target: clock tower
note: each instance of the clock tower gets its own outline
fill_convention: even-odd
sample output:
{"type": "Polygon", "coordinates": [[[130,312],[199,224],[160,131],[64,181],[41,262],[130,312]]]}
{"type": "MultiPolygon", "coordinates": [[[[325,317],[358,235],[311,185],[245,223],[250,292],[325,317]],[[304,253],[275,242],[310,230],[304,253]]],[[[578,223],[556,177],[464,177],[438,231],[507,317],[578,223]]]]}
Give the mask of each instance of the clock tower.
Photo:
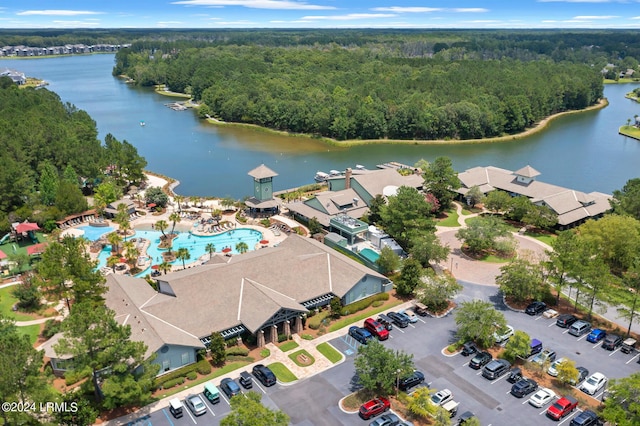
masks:
{"type": "Polygon", "coordinates": [[[273,177],[279,175],[263,164],[248,173],[253,179],[253,198],[259,201],[265,201],[273,199],[273,177]]]}

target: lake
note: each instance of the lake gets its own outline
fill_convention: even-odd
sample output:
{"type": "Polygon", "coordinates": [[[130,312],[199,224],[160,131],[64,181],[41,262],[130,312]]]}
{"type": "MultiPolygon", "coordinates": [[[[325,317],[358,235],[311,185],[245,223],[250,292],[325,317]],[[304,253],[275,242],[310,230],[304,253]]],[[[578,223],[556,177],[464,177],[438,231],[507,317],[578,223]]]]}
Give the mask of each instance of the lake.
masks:
{"type": "Polygon", "coordinates": [[[96,122],[102,140],[109,132],[119,139],[132,143],[147,160],[149,170],[178,179],[181,183],[176,192],[188,196],[231,196],[238,199],[253,193],[252,179],[246,173],[263,163],[279,174],[274,180],[274,190],[281,190],[311,183],[316,171],[342,170],[360,164],[373,169],[378,164],[394,161],[412,165],[421,158],[431,161],[440,156],[450,157],[456,170],[461,171],[470,167],[491,165],[516,170],[528,164],[541,172],[539,180],[587,192],[596,191],[609,193],[620,188],[630,179],[640,176],[640,142],[618,135],[617,129],[640,112],[640,105],[623,97],[634,85],[607,85],[604,92],[610,103],[607,108],[559,118],[553,121],[545,131],[518,141],[484,144],[410,145],[377,144],[348,148],[334,147],[312,139],[281,136],[248,129],[217,127],[199,120],[193,111],[174,111],[164,105],[180,99],[159,95],[148,89],[136,88],[111,75],[114,59],[110,53],[84,56],[0,60],[0,68],[7,67],[50,82],[48,89],[58,93],[62,100],[88,112],[96,122]]]}

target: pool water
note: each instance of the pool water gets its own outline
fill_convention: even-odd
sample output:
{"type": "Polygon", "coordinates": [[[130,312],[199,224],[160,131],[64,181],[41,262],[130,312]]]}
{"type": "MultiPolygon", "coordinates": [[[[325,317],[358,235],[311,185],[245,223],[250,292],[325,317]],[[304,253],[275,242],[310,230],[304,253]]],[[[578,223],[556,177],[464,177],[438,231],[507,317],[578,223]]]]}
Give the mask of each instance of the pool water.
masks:
{"type": "Polygon", "coordinates": [[[98,227],[87,225],[76,228],[84,231],[84,237],[91,241],[95,241],[99,239],[103,235],[114,231],[114,227],[109,226],[103,227],[98,227]]]}
{"type": "MultiPolygon", "coordinates": [[[[249,251],[254,250],[259,241],[263,239],[263,234],[256,230],[245,228],[239,228],[219,234],[208,236],[201,236],[193,235],[187,232],[181,232],[173,241],[172,251],[176,251],[181,248],[187,248],[190,253],[190,259],[185,262],[185,266],[198,261],[198,259],[208,253],[206,246],[211,243],[215,246],[215,251],[218,253],[222,252],[227,247],[231,249],[230,253],[237,254],[236,244],[242,241],[246,243],[249,251]]],[[[147,249],[147,256],[151,257],[153,264],[163,263],[161,254],[167,250],[158,249],[158,245],[162,234],[160,231],[142,230],[136,230],[135,235],[127,238],[144,238],[150,240],[151,243],[147,249]]],[[[101,252],[98,257],[99,264],[98,267],[102,267],[106,266],[106,260],[111,254],[111,246],[107,245],[101,252]]],[[[148,268],[136,276],[143,276],[150,272],[148,268]]],[[[182,260],[177,260],[172,263],[182,265],[182,260]]]]}
{"type": "Polygon", "coordinates": [[[377,261],[380,256],[378,253],[373,250],[368,248],[365,248],[361,250],[360,249],[359,254],[360,254],[368,260],[373,263],[377,261]]]}

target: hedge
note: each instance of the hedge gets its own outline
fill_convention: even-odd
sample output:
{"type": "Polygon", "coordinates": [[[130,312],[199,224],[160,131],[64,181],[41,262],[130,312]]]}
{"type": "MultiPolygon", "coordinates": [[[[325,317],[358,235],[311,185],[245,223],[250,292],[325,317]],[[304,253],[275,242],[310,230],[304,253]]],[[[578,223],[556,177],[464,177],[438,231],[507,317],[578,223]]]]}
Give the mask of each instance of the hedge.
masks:
{"type": "Polygon", "coordinates": [[[360,300],[344,306],[341,310],[341,315],[348,315],[365,309],[370,306],[373,302],[378,301],[385,301],[389,299],[389,293],[383,292],[384,293],[379,293],[360,300]]]}
{"type": "Polygon", "coordinates": [[[196,372],[194,371],[190,371],[192,372],[187,373],[186,378],[189,380],[195,380],[198,376],[196,372]]]}
{"type": "Polygon", "coordinates": [[[179,385],[183,384],[185,381],[185,377],[178,377],[178,378],[170,380],[167,381],[163,383],[162,388],[164,389],[168,389],[173,387],[179,385]]]}
{"type": "Polygon", "coordinates": [[[237,347],[232,347],[226,350],[226,354],[229,356],[246,356],[249,354],[249,350],[247,348],[243,347],[235,346],[237,347]]]}
{"type": "Polygon", "coordinates": [[[175,379],[182,378],[184,382],[185,376],[192,372],[196,372],[203,375],[209,374],[211,371],[211,366],[208,361],[208,360],[204,359],[198,362],[181,368],[156,378],[155,383],[158,388],[162,387],[166,387],[166,382],[171,381],[175,379]]]}

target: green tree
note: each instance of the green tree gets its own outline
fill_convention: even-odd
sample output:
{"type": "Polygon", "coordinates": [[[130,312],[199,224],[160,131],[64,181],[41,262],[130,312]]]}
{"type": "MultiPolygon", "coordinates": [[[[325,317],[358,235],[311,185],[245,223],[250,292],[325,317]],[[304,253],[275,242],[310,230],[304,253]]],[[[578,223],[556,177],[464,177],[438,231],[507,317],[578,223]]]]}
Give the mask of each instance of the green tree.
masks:
{"type": "Polygon", "coordinates": [[[507,264],[500,268],[501,273],[496,278],[496,282],[499,286],[501,291],[507,296],[511,296],[515,302],[522,302],[531,299],[537,300],[542,299],[545,293],[545,289],[543,271],[542,267],[539,263],[535,263],[524,257],[519,257],[512,260],[507,264]]]}
{"type": "Polygon", "coordinates": [[[509,210],[511,204],[512,198],[509,194],[503,191],[499,190],[493,190],[486,195],[484,202],[484,206],[488,209],[494,212],[504,212],[509,210]]]}
{"type": "Polygon", "coordinates": [[[458,230],[455,237],[462,241],[470,252],[478,254],[497,248],[497,242],[499,238],[504,239],[511,237],[510,229],[501,218],[494,216],[483,216],[472,219],[472,221],[467,221],[467,226],[458,230]]]}
{"type": "Polygon", "coordinates": [[[380,214],[385,231],[399,242],[402,246],[406,247],[412,239],[418,234],[425,232],[431,232],[435,231],[435,223],[432,218],[431,208],[430,204],[426,202],[425,197],[412,187],[402,186],[397,191],[396,195],[388,197],[388,204],[382,208],[380,214]]]}
{"type": "MultiPolygon", "coordinates": [[[[132,375],[135,368],[141,365],[147,347],[143,342],[131,340],[131,329],[130,325],[122,326],[115,318],[115,313],[103,304],[87,303],[75,303],[72,308],[70,314],[63,323],[63,336],[53,348],[58,355],[70,355],[73,359],[73,372],[78,373],[89,370],[94,389],[94,396],[98,402],[102,402],[105,395],[101,389],[100,380],[107,380],[113,376],[121,380],[128,375],[132,375]]],[[[136,394],[134,400],[129,402],[134,403],[141,399],[141,395],[136,394]]],[[[123,405],[126,401],[121,400],[123,405]]]]}
{"type": "Polygon", "coordinates": [[[640,317],[638,300],[640,295],[640,259],[636,259],[631,268],[625,272],[622,278],[623,285],[622,288],[626,288],[627,290],[622,296],[618,293],[611,296],[612,302],[618,306],[617,311],[619,316],[629,320],[626,338],[630,335],[633,322],[640,317]]]}
{"type": "Polygon", "coordinates": [[[413,372],[414,366],[412,354],[408,354],[402,351],[396,351],[386,347],[376,340],[372,340],[366,345],[361,345],[358,349],[358,353],[354,361],[356,373],[361,383],[365,389],[383,394],[388,394],[392,393],[398,379],[407,376],[413,372]]]}
{"type": "Polygon", "coordinates": [[[564,384],[577,383],[579,376],[579,371],[577,370],[575,361],[571,360],[565,357],[563,361],[556,366],[557,374],[557,379],[559,382],[564,384]]]}
{"type": "Polygon", "coordinates": [[[516,196],[511,199],[508,210],[504,214],[510,219],[520,222],[533,210],[534,206],[530,199],[524,196],[516,196]]]}
{"type": "Polygon", "coordinates": [[[112,248],[112,255],[118,255],[120,252],[120,244],[123,240],[121,236],[116,231],[113,232],[107,235],[107,241],[111,244],[112,248]]]}
{"type": "Polygon", "coordinates": [[[247,252],[249,248],[246,242],[242,241],[241,241],[236,244],[235,249],[241,254],[243,254],[247,252]]]}
{"type": "Polygon", "coordinates": [[[522,223],[528,226],[543,229],[552,229],[558,222],[558,215],[547,206],[539,206],[534,204],[522,218],[522,223]]]}
{"type": "Polygon", "coordinates": [[[422,266],[418,260],[411,258],[409,258],[404,261],[399,279],[396,282],[396,290],[399,295],[411,295],[414,291],[421,281],[424,272],[422,266]]]}
{"type": "Polygon", "coordinates": [[[227,196],[220,200],[220,204],[223,208],[224,210],[228,210],[234,206],[236,202],[236,201],[233,197],[227,196]]]}
{"type": "Polygon", "coordinates": [[[378,194],[374,197],[373,197],[369,203],[368,222],[369,223],[374,225],[381,222],[381,212],[386,204],[386,199],[380,194],[378,194]]]}
{"type": "Polygon", "coordinates": [[[375,261],[383,274],[388,274],[392,273],[397,270],[400,266],[401,262],[400,258],[390,247],[386,246],[382,248],[379,258],[375,261]]]}
{"type": "Polygon", "coordinates": [[[457,335],[460,341],[466,341],[470,340],[474,341],[479,345],[486,348],[494,345],[494,332],[500,329],[504,329],[507,325],[506,320],[502,312],[497,311],[491,303],[479,300],[474,300],[469,302],[463,302],[456,311],[455,316],[455,321],[458,326],[457,335]]]}
{"type": "Polygon", "coordinates": [[[129,215],[127,207],[124,203],[120,203],[117,207],[117,212],[115,217],[113,221],[119,225],[119,229],[118,232],[122,232],[124,241],[126,241],[128,231],[131,227],[129,220],[129,215]]]}
{"type": "Polygon", "coordinates": [[[553,284],[556,290],[556,303],[558,305],[563,288],[567,285],[566,277],[568,272],[572,267],[574,260],[574,254],[578,243],[576,233],[572,230],[568,230],[559,233],[557,238],[550,242],[554,250],[546,251],[548,259],[544,264],[547,277],[553,284]]]}
{"type": "Polygon", "coordinates": [[[309,230],[312,235],[322,232],[322,226],[316,217],[312,217],[309,221],[308,224],[309,230]]]}
{"type": "Polygon", "coordinates": [[[177,223],[181,221],[181,217],[180,216],[177,212],[174,212],[169,215],[169,220],[172,224],[172,229],[171,227],[170,235],[174,235],[175,228],[176,224],[177,223]]]}
{"type": "Polygon", "coordinates": [[[289,424],[289,418],[282,410],[271,410],[260,403],[261,395],[255,392],[249,392],[243,395],[239,395],[232,397],[230,401],[231,409],[231,413],[221,420],[220,426],[285,426],[289,424]]]}
{"type": "Polygon", "coordinates": [[[211,334],[209,347],[208,347],[212,360],[215,365],[224,365],[227,356],[226,351],[225,341],[222,335],[218,331],[211,334]]]}
{"type": "Polygon", "coordinates": [[[333,297],[330,301],[330,305],[331,317],[334,318],[340,318],[342,314],[341,309],[342,311],[342,303],[339,297],[333,297]]]}
{"type": "Polygon", "coordinates": [[[447,307],[450,300],[463,289],[462,285],[457,282],[454,278],[446,274],[436,274],[432,269],[428,269],[423,274],[420,281],[414,290],[417,299],[431,310],[438,312],[447,307]]]}
{"type": "Polygon", "coordinates": [[[95,198],[100,199],[107,205],[121,198],[122,196],[122,190],[118,184],[112,179],[106,179],[98,185],[95,190],[95,198]]]}
{"type": "Polygon", "coordinates": [[[169,263],[165,261],[164,261],[158,265],[158,269],[164,273],[166,275],[167,272],[171,271],[172,267],[173,266],[169,263]]]}
{"type": "Polygon", "coordinates": [[[440,243],[440,239],[436,236],[434,232],[417,232],[410,242],[409,253],[412,257],[420,262],[423,267],[428,268],[432,262],[438,263],[444,260],[448,257],[450,250],[449,246],[444,246],[440,243]]]}
{"type": "Polygon", "coordinates": [[[618,379],[612,379],[608,384],[608,397],[604,403],[604,408],[601,413],[602,417],[608,422],[621,426],[631,426],[640,424],[640,406],[637,402],[640,398],[640,372],[636,372],[627,377],[618,379]]]}
{"type": "Polygon", "coordinates": [[[180,247],[177,251],[176,253],[176,257],[177,259],[182,261],[183,265],[183,269],[187,269],[186,268],[185,262],[191,258],[190,252],[188,248],[184,247],[180,247]]]}
{"type": "Polygon", "coordinates": [[[162,208],[166,207],[169,199],[168,195],[159,187],[150,187],[145,190],[145,202],[148,204],[154,204],[159,207],[162,208]]]}
{"type": "Polygon", "coordinates": [[[407,409],[415,415],[425,418],[435,417],[438,407],[432,403],[431,398],[432,391],[427,387],[418,387],[412,394],[407,396],[407,409]]]}
{"type": "Polygon", "coordinates": [[[160,231],[162,235],[163,239],[167,239],[167,235],[163,232],[168,228],[168,223],[164,220],[159,220],[155,223],[154,228],[160,231]]]}
{"type": "Polygon", "coordinates": [[[89,425],[94,423],[98,416],[98,412],[87,398],[79,392],[69,392],[62,395],[61,402],[66,403],[67,406],[71,406],[74,402],[77,408],[76,410],[57,410],[53,412],[54,421],[61,426],[66,426],[89,425]]]}
{"type": "Polygon", "coordinates": [[[77,183],[73,184],[65,180],[63,180],[59,183],[55,197],[55,205],[59,210],[65,214],[79,213],[88,210],[88,203],[77,183]]]}
{"type": "Polygon", "coordinates": [[[12,292],[13,296],[19,300],[17,305],[18,309],[29,312],[37,311],[41,306],[41,297],[42,297],[36,277],[30,274],[27,277],[23,278],[23,282],[13,287],[12,292]]]}
{"type": "Polygon", "coordinates": [[[504,358],[512,363],[518,358],[522,359],[526,359],[529,355],[531,348],[530,349],[531,340],[530,336],[525,332],[520,330],[516,330],[511,338],[507,342],[503,354],[504,358]]]}
{"type": "Polygon", "coordinates": [[[614,212],[619,214],[631,216],[640,221],[640,178],[634,178],[629,180],[628,180],[621,190],[613,190],[613,197],[610,202],[614,212]]]}
{"type": "Polygon", "coordinates": [[[63,177],[62,175],[63,182],[66,182],[79,188],[79,185],[80,181],[77,173],[75,169],[71,164],[67,164],[63,171],[63,177]]]}
{"type": "Polygon", "coordinates": [[[472,186],[467,192],[464,196],[467,201],[467,204],[473,207],[480,203],[484,200],[484,195],[478,186],[472,186]]]}
{"type": "Polygon", "coordinates": [[[55,166],[48,161],[45,161],[41,166],[39,182],[39,190],[42,203],[46,205],[51,205],[55,202],[56,194],[58,189],[59,181],[58,171],[55,166]]]}
{"type": "Polygon", "coordinates": [[[209,259],[211,259],[213,254],[216,250],[215,245],[212,243],[207,243],[206,247],[205,245],[205,249],[209,254],[209,259]]]}
{"type": "Polygon", "coordinates": [[[640,221],[630,216],[623,216],[612,214],[604,217],[598,220],[589,220],[581,225],[578,229],[580,240],[588,243],[594,246],[594,250],[598,253],[598,257],[602,258],[613,272],[620,273],[628,268],[637,256],[637,254],[640,250],[640,221]]]}
{"type": "Polygon", "coordinates": [[[440,204],[440,211],[444,210],[449,208],[450,204],[454,197],[454,191],[461,187],[461,183],[458,178],[457,173],[454,169],[450,158],[444,157],[437,157],[434,161],[423,174],[424,180],[424,188],[435,196],[438,200],[440,204]]]}

